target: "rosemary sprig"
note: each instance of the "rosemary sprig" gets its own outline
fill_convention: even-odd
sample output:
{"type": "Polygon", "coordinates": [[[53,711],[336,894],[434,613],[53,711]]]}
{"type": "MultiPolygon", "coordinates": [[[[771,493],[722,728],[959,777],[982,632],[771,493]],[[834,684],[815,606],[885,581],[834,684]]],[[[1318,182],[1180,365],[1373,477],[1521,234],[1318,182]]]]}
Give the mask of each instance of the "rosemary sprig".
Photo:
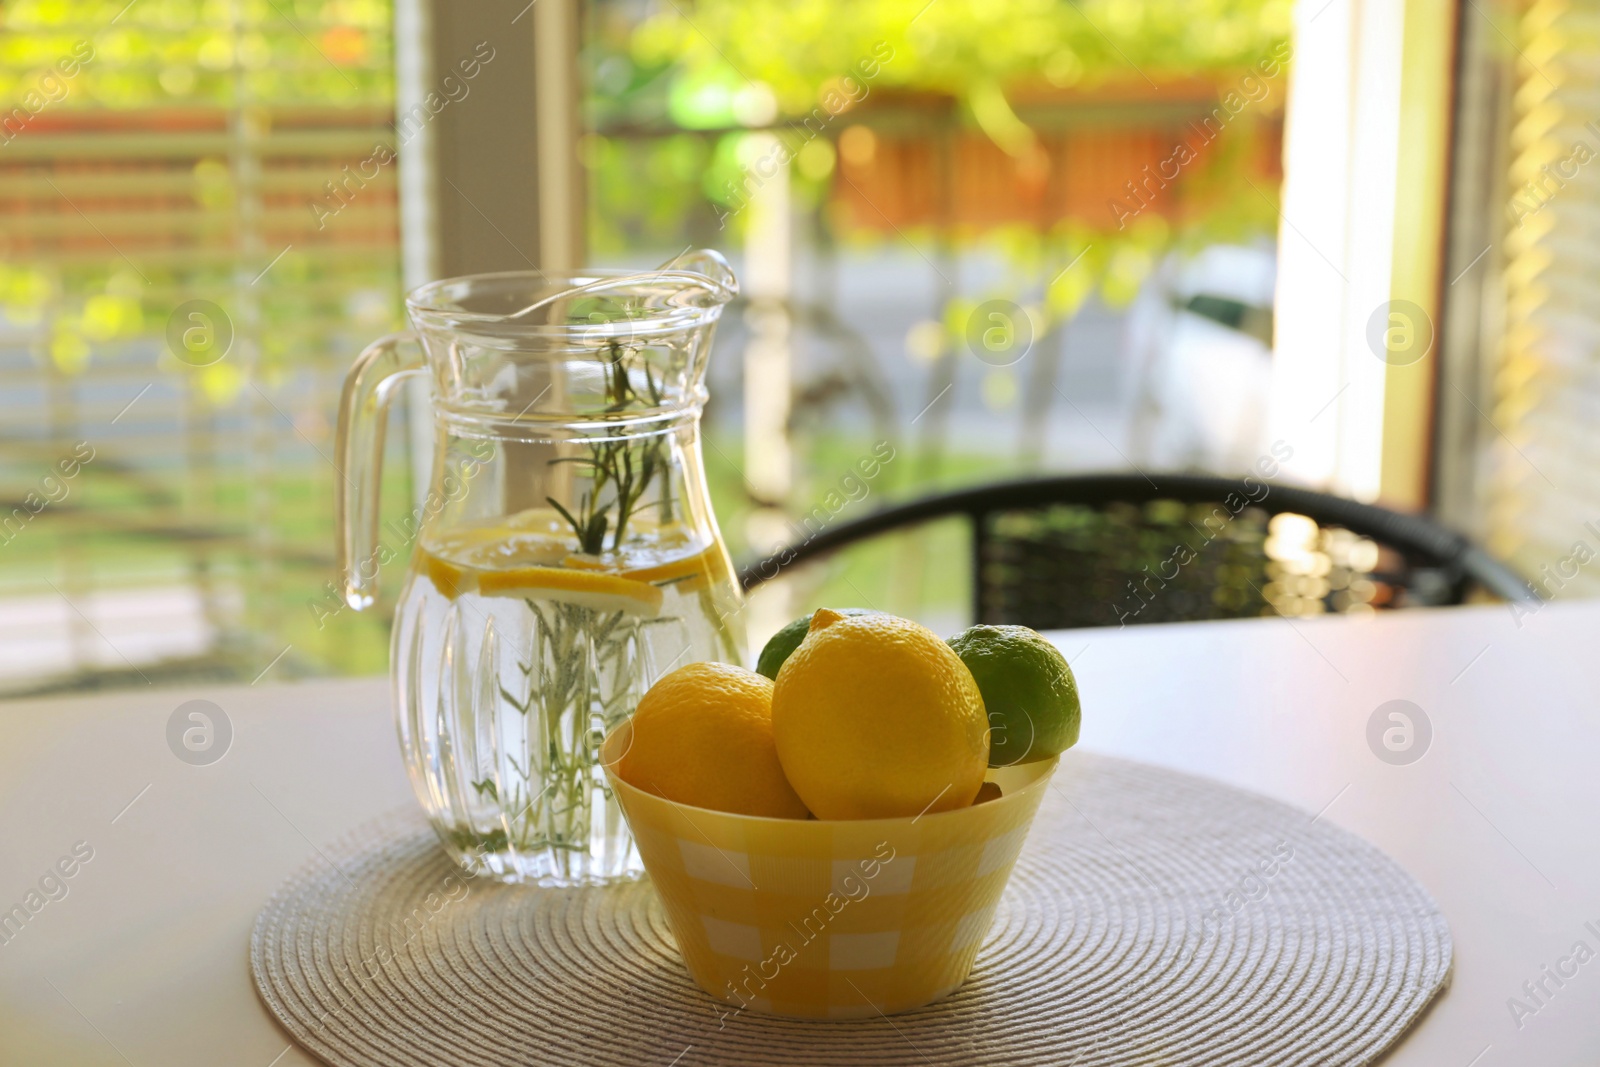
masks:
{"type": "MultiPolygon", "coordinates": [[[[586,445],[587,455],[552,459],[550,463],[572,462],[589,468],[592,486],[579,497],[577,515],[550,496],[545,498],[570,525],[582,553],[598,556],[604,549],[607,531],[611,533],[611,549],[620,549],[635,511],[653,483],[661,482],[660,508],[662,522],[671,520],[672,506],[666,441],[660,435],[642,439],[599,441],[586,445]],[[610,500],[603,500],[603,494],[610,489],[610,500]]],[[[614,339],[608,342],[603,356],[607,414],[617,414],[633,409],[660,406],[663,394],[647,360],[637,359],[638,351],[614,339]],[[646,393],[642,395],[634,384],[634,370],[642,372],[646,393]]]]}
{"type": "Polygon", "coordinates": [[[602,552],[608,519],[604,511],[595,509],[591,503],[592,495],[586,492],[580,497],[580,514],[585,517],[580,520],[558,501],[548,495],[546,499],[566,520],[572,527],[582,552],[595,556],[602,552]]]}
{"type": "MultiPolygon", "coordinates": [[[[471,783],[477,804],[495,810],[497,825],[478,830],[483,851],[543,852],[562,870],[578,870],[594,847],[594,834],[607,834],[616,814],[599,762],[598,746],[606,733],[633,711],[648,683],[652,628],[687,626],[682,616],[643,619],[622,610],[610,611],[553,596],[525,598],[530,624],[511,677],[497,679],[501,743],[495,775],[471,783]]],[[[664,432],[617,439],[579,441],[573,453],[549,461],[578,465],[581,490],[563,502],[547,495],[548,503],[572,531],[580,551],[591,556],[622,549],[648,499],[664,525],[674,520],[672,435],[664,432]]],[[[665,384],[642,349],[611,339],[598,354],[604,414],[618,417],[662,406],[665,384]]],[[[704,590],[699,591],[700,607],[727,647],[730,640],[704,590]]],[[[606,301],[611,318],[630,316],[631,309],[606,301]]],[[[669,590],[684,577],[658,583],[669,590]]]]}

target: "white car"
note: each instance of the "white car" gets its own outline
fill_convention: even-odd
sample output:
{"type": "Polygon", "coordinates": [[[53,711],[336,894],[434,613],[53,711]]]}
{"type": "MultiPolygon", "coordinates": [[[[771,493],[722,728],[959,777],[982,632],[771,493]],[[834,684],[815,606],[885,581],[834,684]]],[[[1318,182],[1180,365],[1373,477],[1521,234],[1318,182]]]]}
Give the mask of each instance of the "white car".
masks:
{"type": "Polygon", "coordinates": [[[1271,372],[1272,312],[1276,257],[1271,248],[1216,245],[1189,257],[1170,256],[1151,276],[1132,305],[1127,321],[1131,460],[1141,468],[1233,474],[1248,468],[1264,448],[1271,372]]]}

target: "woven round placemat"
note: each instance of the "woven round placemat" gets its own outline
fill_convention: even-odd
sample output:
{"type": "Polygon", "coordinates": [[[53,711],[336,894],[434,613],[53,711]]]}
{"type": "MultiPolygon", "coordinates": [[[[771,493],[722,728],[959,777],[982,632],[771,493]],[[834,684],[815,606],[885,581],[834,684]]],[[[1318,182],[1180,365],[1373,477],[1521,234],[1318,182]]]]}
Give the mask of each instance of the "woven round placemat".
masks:
{"type": "Polygon", "coordinates": [[[398,815],[364,828],[289,879],[258,916],[251,940],[251,965],[261,999],[302,1047],[335,1065],[639,1064],[708,1065],[871,1063],[879,1067],[937,1064],[1224,1065],[1367,1064],[1398,1038],[1448,980],[1453,952],[1447,924],[1428,894],[1378,849],[1297,809],[1212,782],[1140,764],[1073,753],[1055,777],[968,983],[941,1002],[893,1017],[838,1022],[789,1020],[733,1010],[695,987],[677,956],[662,910],[648,882],[590,891],[517,888],[467,879],[454,868],[419,815],[398,815]]]}

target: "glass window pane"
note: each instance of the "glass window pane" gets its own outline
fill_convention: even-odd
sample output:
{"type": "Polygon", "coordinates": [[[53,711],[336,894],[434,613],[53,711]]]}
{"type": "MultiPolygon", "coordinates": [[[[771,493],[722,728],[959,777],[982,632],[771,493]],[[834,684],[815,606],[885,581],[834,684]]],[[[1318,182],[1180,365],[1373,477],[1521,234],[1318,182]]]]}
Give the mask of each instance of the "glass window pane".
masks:
{"type": "MultiPolygon", "coordinates": [[[[384,3],[221,5],[178,1],[164,4],[7,3],[0,38],[0,383],[0,691],[196,679],[382,669],[387,627],[381,613],[340,624],[337,640],[322,617],[337,604],[322,586],[332,575],[332,417],[342,376],[361,345],[397,322],[399,282],[395,168],[377,148],[393,141],[391,7],[384,3]]],[[[387,499],[402,510],[410,493],[398,483],[387,499]]],[[[407,464],[394,461],[391,476],[404,483],[407,464]]]]}

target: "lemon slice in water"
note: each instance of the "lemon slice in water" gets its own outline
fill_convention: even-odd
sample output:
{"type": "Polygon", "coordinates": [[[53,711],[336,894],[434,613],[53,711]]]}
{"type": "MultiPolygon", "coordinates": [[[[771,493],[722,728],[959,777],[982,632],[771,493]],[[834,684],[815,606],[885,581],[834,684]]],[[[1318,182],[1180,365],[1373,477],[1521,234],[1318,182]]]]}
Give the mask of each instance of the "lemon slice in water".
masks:
{"type": "Polygon", "coordinates": [[[659,615],[666,589],[687,593],[704,589],[729,569],[721,545],[709,544],[678,524],[639,522],[636,535],[620,548],[600,555],[579,554],[565,520],[551,509],[535,508],[476,524],[458,526],[432,536],[417,549],[416,569],[443,595],[453,599],[465,594],[555,601],[649,618],[659,615]]]}
{"type": "Polygon", "coordinates": [[[429,552],[425,549],[417,548],[415,568],[426,577],[442,595],[453,600],[465,593],[475,591],[477,584],[475,571],[455,564],[429,552]]]}
{"type": "Polygon", "coordinates": [[[659,613],[664,597],[663,591],[655,585],[610,573],[564,567],[532,566],[508,569],[480,571],[478,575],[478,590],[481,595],[490,596],[554,600],[602,611],[621,611],[650,619],[659,613]]]}

